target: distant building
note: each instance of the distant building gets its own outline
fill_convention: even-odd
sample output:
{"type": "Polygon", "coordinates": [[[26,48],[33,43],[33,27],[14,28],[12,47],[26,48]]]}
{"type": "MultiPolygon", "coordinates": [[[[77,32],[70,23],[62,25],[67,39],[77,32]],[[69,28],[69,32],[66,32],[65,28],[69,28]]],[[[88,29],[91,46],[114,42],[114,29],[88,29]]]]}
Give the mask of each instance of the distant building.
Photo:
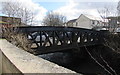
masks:
{"type": "Polygon", "coordinates": [[[107,26],[110,31],[114,31],[116,28],[120,28],[120,16],[115,16],[117,17],[107,17],[108,21],[108,26],[107,26]]]}
{"type": "Polygon", "coordinates": [[[68,21],[65,26],[72,27],[76,24],[73,23],[75,23],[77,19],[73,19],[73,20],[68,21]]]}
{"type": "Polygon", "coordinates": [[[93,16],[92,15],[82,14],[76,19],[72,20],[71,20],[66,23],[67,25],[65,26],[69,26],[83,28],[92,29],[98,27],[103,26],[103,23],[102,18],[93,16]]]}
{"type": "Polygon", "coordinates": [[[4,26],[12,26],[10,25],[14,26],[18,26],[21,25],[21,18],[11,17],[4,16],[0,16],[0,24],[4,26]]]}

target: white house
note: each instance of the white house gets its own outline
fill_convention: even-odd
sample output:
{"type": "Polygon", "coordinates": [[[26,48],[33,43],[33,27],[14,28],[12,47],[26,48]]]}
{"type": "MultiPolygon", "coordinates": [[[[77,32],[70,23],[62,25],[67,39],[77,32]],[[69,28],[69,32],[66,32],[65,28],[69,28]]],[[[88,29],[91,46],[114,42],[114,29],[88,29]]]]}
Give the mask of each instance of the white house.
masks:
{"type": "MultiPolygon", "coordinates": [[[[76,19],[75,18],[73,23],[73,19],[72,21],[71,19],[73,26],[74,27],[84,28],[91,29],[95,27],[98,27],[103,25],[102,18],[93,16],[92,15],[82,14],[76,19]]],[[[69,25],[69,23],[71,23],[69,20],[67,25],[69,25]]]]}

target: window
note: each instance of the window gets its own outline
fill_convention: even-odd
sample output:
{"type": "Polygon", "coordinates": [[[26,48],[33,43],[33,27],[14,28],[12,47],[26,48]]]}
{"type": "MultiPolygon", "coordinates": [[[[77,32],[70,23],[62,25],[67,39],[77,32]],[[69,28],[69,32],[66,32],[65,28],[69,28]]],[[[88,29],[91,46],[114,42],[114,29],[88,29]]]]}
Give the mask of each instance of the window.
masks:
{"type": "Polygon", "coordinates": [[[78,23],[76,21],[76,26],[78,26],[78,23]]]}
{"type": "Polygon", "coordinates": [[[93,26],[95,23],[93,20],[92,22],[93,26]]]}
{"type": "Polygon", "coordinates": [[[101,22],[97,21],[97,25],[100,25],[100,23],[101,22]]]}

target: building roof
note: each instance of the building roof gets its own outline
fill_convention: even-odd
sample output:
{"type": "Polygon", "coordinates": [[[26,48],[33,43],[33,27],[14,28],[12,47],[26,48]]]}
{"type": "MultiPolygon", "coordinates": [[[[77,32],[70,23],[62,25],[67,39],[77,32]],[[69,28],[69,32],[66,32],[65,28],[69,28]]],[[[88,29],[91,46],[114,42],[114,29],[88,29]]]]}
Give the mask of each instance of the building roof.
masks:
{"type": "Polygon", "coordinates": [[[20,19],[22,18],[14,17],[4,16],[0,16],[0,18],[11,18],[20,19]]]}
{"type": "Polygon", "coordinates": [[[120,16],[111,16],[107,17],[107,19],[113,19],[120,18],[120,16]]]}
{"type": "Polygon", "coordinates": [[[84,14],[80,14],[83,15],[92,20],[98,20],[102,21],[102,18],[100,17],[96,17],[92,15],[84,14]]]}
{"type": "Polygon", "coordinates": [[[67,22],[68,23],[72,23],[76,21],[78,19],[73,19],[67,22]]]}

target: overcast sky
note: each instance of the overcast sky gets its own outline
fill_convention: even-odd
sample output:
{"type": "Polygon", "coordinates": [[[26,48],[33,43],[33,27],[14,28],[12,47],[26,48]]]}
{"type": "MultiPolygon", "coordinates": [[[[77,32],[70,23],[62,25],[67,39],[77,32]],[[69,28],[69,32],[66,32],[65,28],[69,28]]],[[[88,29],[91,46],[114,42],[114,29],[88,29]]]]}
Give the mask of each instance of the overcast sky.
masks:
{"type": "MultiPolygon", "coordinates": [[[[105,6],[110,8],[113,11],[115,11],[115,9],[117,5],[117,2],[120,0],[11,0],[14,1],[20,1],[24,3],[22,4],[29,8],[33,10],[36,14],[35,19],[36,17],[36,21],[40,23],[48,11],[52,11],[57,12],[67,17],[67,20],[69,20],[77,18],[81,15],[79,14],[91,14],[89,15],[99,16],[98,10],[99,10],[105,7],[105,6]]],[[[2,2],[8,2],[8,0],[0,0],[2,2]]],[[[38,25],[40,25],[39,23],[38,25]]]]}

